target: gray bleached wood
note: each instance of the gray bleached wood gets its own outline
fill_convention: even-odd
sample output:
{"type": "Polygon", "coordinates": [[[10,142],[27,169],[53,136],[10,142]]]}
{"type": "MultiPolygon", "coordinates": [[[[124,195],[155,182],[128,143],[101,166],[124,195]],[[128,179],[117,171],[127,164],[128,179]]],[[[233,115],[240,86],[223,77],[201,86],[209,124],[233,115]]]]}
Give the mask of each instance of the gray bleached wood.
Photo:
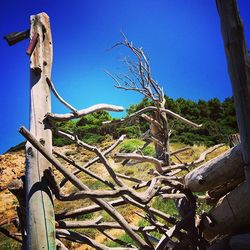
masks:
{"type": "MultiPolygon", "coordinates": [[[[76,186],[79,190],[89,190],[87,186],[82,183],[76,176],[69,172],[66,168],[62,166],[58,160],[53,157],[52,153],[48,152],[36,139],[28,130],[23,127],[21,127],[19,131],[46,159],[58,170],[66,177],[68,178],[70,182],[76,186]]],[[[131,227],[121,214],[114,209],[114,207],[107,202],[101,199],[97,198],[92,198],[93,201],[102,208],[121,225],[128,234],[135,242],[137,244],[144,249],[150,249],[150,248],[146,242],[138,235],[133,231],[131,227]]]]}
{"type": "MultiPolygon", "coordinates": [[[[56,249],[55,238],[54,211],[51,192],[43,178],[44,171],[50,169],[50,164],[28,141],[26,144],[26,195],[27,211],[26,215],[27,221],[27,243],[26,248],[29,250],[52,249],[56,249]]],[[[32,38],[36,32],[38,35],[38,40],[35,48],[30,58],[30,132],[35,136],[37,140],[44,144],[44,146],[49,153],[52,149],[52,136],[51,131],[44,120],[44,116],[49,112],[51,112],[50,90],[46,82],[46,77],[50,77],[51,73],[52,59],[52,41],[49,18],[46,13],[41,13],[30,17],[31,24],[30,37],[32,38]]]]}
{"type": "Polygon", "coordinates": [[[64,100],[58,93],[56,90],[54,85],[52,81],[51,81],[47,76],[46,81],[48,84],[51,90],[57,99],[69,109],[74,113],[77,115],[78,115],[78,112],[76,108],[75,108],[64,100]]]}
{"type": "Polygon", "coordinates": [[[232,85],[237,121],[239,129],[242,148],[242,155],[244,163],[245,174],[248,186],[249,193],[247,196],[249,204],[250,202],[250,132],[250,69],[249,64],[250,60],[244,33],[243,24],[240,17],[236,0],[217,0],[217,9],[220,17],[221,29],[228,66],[228,70],[232,85]]]}
{"type": "Polygon", "coordinates": [[[196,192],[199,191],[205,191],[209,190],[226,182],[232,179],[244,176],[244,170],[243,168],[244,164],[242,158],[241,149],[241,145],[240,145],[228,150],[219,156],[203,164],[189,173],[185,177],[185,186],[191,190],[196,192]]]}
{"type": "Polygon", "coordinates": [[[214,222],[212,226],[210,226],[206,219],[203,221],[204,225],[204,233],[206,238],[211,240],[218,235],[222,235],[234,233],[243,230],[249,229],[250,225],[250,219],[249,215],[250,207],[250,203],[246,201],[246,197],[248,193],[247,188],[247,183],[245,182],[238,186],[233,190],[229,193],[220,199],[216,205],[209,212],[209,216],[214,222]]]}
{"type": "MultiPolygon", "coordinates": [[[[158,110],[157,108],[153,106],[148,106],[130,115],[125,118],[120,119],[112,121],[106,121],[102,123],[105,124],[113,124],[122,122],[126,122],[136,117],[149,111],[154,111],[158,110]]],[[[165,113],[170,116],[171,116],[181,121],[186,124],[196,128],[201,128],[202,126],[202,124],[197,124],[169,110],[168,109],[160,108],[159,110],[161,113],[165,113]]]]}
{"type": "Polygon", "coordinates": [[[80,110],[76,110],[78,111],[74,113],[60,114],[47,113],[46,116],[47,119],[55,121],[67,121],[73,119],[79,118],[86,115],[96,112],[101,111],[108,111],[119,112],[124,111],[124,108],[120,106],[111,105],[107,104],[97,104],[95,105],[94,105],[85,109],[80,110]]]}

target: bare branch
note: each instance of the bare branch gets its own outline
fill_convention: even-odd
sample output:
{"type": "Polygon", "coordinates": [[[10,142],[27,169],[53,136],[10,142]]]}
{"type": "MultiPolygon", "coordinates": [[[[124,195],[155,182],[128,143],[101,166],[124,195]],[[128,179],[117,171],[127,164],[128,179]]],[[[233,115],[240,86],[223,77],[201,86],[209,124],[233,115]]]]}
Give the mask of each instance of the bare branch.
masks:
{"type": "Polygon", "coordinates": [[[142,114],[141,117],[147,121],[154,124],[156,126],[160,129],[163,129],[162,125],[156,120],[149,116],[145,114],[142,114]]]}
{"type": "Polygon", "coordinates": [[[105,110],[106,111],[110,111],[119,112],[124,111],[124,108],[120,106],[111,105],[107,104],[97,104],[85,109],[79,110],[78,109],[77,113],[58,114],[48,113],[45,118],[55,121],[67,121],[73,119],[79,118],[86,115],[91,114],[91,113],[105,110]]]}
{"type": "Polygon", "coordinates": [[[143,181],[134,177],[125,175],[118,173],[116,173],[117,176],[123,179],[125,179],[136,183],[140,183],[143,181]]]}
{"type": "MultiPolygon", "coordinates": [[[[80,190],[89,190],[87,186],[82,183],[76,176],[70,173],[62,166],[61,165],[58,160],[54,158],[52,154],[45,149],[29,131],[23,127],[21,127],[19,131],[44,157],[52,164],[65,176],[80,190]]],[[[124,229],[133,240],[141,247],[145,249],[149,249],[149,247],[146,242],[133,231],[128,223],[121,214],[116,211],[110,204],[105,201],[101,199],[93,198],[92,200],[97,204],[100,206],[112,217],[120,224],[121,224],[124,229]]]]}
{"type": "MultiPolygon", "coordinates": [[[[82,167],[75,163],[75,161],[53,150],[53,153],[60,157],[69,163],[75,166],[79,170],[76,170],[72,173],[75,175],[76,175],[82,171],[86,173],[90,171],[86,171],[86,169],[99,160],[99,156],[98,156],[94,158],[89,161],[83,166],[82,167]]],[[[123,141],[126,136],[127,135],[122,135],[119,139],[108,148],[107,149],[103,151],[104,156],[108,155],[111,152],[123,141]]],[[[61,181],[60,185],[62,188],[67,181],[67,179],[65,178],[61,181]]],[[[92,172],[91,172],[92,174],[94,173],[92,172]]],[[[93,177],[95,178],[94,175],[93,177]]]]}
{"type": "Polygon", "coordinates": [[[164,162],[157,159],[153,157],[149,156],[142,155],[133,153],[118,153],[113,156],[120,159],[130,159],[143,161],[150,162],[154,164],[155,164],[157,171],[162,172],[163,172],[162,166],[164,163],[164,162]]]}
{"type": "MultiPolygon", "coordinates": [[[[84,166],[88,164],[86,164],[82,167],[76,163],[75,162],[75,161],[64,155],[58,152],[53,149],[53,154],[54,154],[59,157],[63,159],[67,162],[71,164],[77,168],[77,170],[72,173],[72,174],[76,175],[81,172],[83,172],[96,179],[108,186],[112,188],[113,186],[114,188],[114,184],[107,180],[106,180],[93,172],[89,170],[84,166]]],[[[68,180],[69,179],[65,178],[61,181],[60,186],[61,187],[63,187],[68,180]]],[[[92,160],[93,163],[99,160],[99,156],[96,161],[94,161],[92,160]]]]}
{"type": "MultiPolygon", "coordinates": [[[[126,247],[127,248],[122,247],[118,247],[112,248],[104,246],[106,245],[101,244],[94,240],[82,234],[76,232],[70,231],[63,229],[57,229],[56,232],[57,237],[62,238],[69,239],[69,240],[84,244],[86,244],[98,250],[136,250],[136,248],[132,248],[126,247]]],[[[144,248],[147,249],[149,248],[144,248]]]]}
{"type": "MultiPolygon", "coordinates": [[[[56,219],[60,219],[59,220],[67,218],[74,218],[83,215],[100,211],[103,209],[98,205],[92,205],[87,207],[77,209],[73,211],[68,211],[60,213],[56,215],[56,219]]],[[[156,216],[158,216],[164,220],[172,224],[174,224],[176,221],[177,220],[173,217],[163,212],[151,207],[147,208],[156,216]]],[[[121,198],[113,201],[110,201],[109,204],[115,207],[117,206],[121,206],[122,205],[127,204],[128,200],[131,204],[131,199],[125,199],[121,198]]],[[[136,202],[132,202],[132,204],[139,208],[143,210],[145,210],[146,205],[141,204],[136,202]]]]}
{"type": "MultiPolygon", "coordinates": [[[[119,120],[109,121],[103,122],[103,124],[115,123],[126,122],[136,117],[149,111],[154,111],[158,110],[156,107],[152,106],[148,106],[132,114],[125,118],[123,118],[119,120]]],[[[160,108],[159,111],[175,118],[179,120],[188,125],[192,126],[196,128],[198,128],[202,127],[202,124],[197,124],[169,110],[168,109],[164,109],[160,108]]]]}
{"type": "Polygon", "coordinates": [[[56,131],[56,134],[70,140],[78,145],[83,147],[88,150],[96,153],[110,175],[117,185],[121,187],[125,185],[117,178],[116,174],[108,162],[102,151],[96,147],[90,145],[78,139],[77,137],[61,131],[56,131]]]}
{"type": "Polygon", "coordinates": [[[52,91],[57,99],[64,105],[69,109],[76,115],[79,115],[77,109],[75,108],[64,100],[58,93],[56,90],[54,85],[52,81],[47,77],[46,76],[46,81],[52,91]]]}
{"type": "Polygon", "coordinates": [[[171,156],[181,153],[188,150],[192,150],[192,151],[194,150],[190,147],[188,146],[177,150],[170,153],[171,156]]]}

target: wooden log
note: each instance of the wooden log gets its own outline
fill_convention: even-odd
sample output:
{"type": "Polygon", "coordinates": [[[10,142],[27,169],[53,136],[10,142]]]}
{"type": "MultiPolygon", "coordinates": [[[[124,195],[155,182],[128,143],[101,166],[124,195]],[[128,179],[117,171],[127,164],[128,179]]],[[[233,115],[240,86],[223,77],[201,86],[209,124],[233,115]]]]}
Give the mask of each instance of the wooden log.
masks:
{"type": "MultiPolygon", "coordinates": [[[[52,41],[49,18],[46,13],[39,13],[41,14],[30,16],[31,26],[30,34],[31,38],[36,32],[39,36],[36,46],[30,58],[30,132],[35,135],[36,139],[43,144],[47,151],[51,152],[52,148],[52,135],[44,120],[45,115],[51,111],[50,89],[46,81],[46,77],[50,77],[51,73],[52,57],[52,41]]],[[[27,204],[27,249],[33,250],[40,249],[56,249],[55,236],[54,210],[51,192],[47,185],[47,184],[43,177],[43,173],[46,169],[50,169],[50,163],[27,141],[26,148],[26,176],[27,194],[26,198],[27,204]]]]}
{"type": "Polygon", "coordinates": [[[242,153],[244,164],[246,178],[248,185],[249,194],[247,196],[249,204],[250,202],[250,114],[250,77],[249,54],[244,34],[244,30],[242,21],[240,17],[236,0],[217,0],[216,3],[218,12],[220,17],[221,29],[224,45],[228,67],[228,70],[231,81],[233,92],[237,121],[239,129],[242,148],[242,153]]]}
{"type": "Polygon", "coordinates": [[[249,215],[250,207],[250,202],[245,202],[245,198],[248,192],[247,189],[247,183],[245,182],[238,186],[232,191],[220,199],[216,206],[210,210],[209,215],[214,223],[213,224],[209,223],[205,218],[204,221],[204,234],[206,239],[210,240],[219,235],[223,235],[235,233],[245,229],[249,229],[250,225],[250,219],[249,215]]]}
{"type": "Polygon", "coordinates": [[[207,202],[211,198],[212,203],[214,203],[218,201],[218,200],[229,192],[231,191],[237,186],[244,181],[245,177],[243,176],[239,178],[236,178],[228,182],[216,187],[213,189],[208,191],[208,195],[209,195],[207,202]]]}
{"type": "Polygon", "coordinates": [[[188,173],[185,177],[184,181],[186,187],[195,192],[198,191],[205,191],[210,190],[217,186],[221,185],[227,182],[232,179],[240,178],[240,177],[244,176],[244,165],[241,152],[241,146],[240,145],[228,150],[219,156],[205,163],[199,167],[188,173]]]}

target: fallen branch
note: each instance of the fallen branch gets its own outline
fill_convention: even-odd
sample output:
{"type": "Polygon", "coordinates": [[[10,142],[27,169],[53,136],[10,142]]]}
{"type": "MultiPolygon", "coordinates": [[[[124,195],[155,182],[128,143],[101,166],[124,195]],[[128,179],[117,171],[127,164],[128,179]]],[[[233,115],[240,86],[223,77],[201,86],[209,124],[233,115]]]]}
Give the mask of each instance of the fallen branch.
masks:
{"type": "MultiPolygon", "coordinates": [[[[76,175],[82,171],[86,173],[90,173],[90,171],[87,171],[87,167],[88,168],[99,160],[100,160],[98,156],[94,158],[89,161],[83,166],[82,167],[75,163],[75,161],[64,155],[59,153],[54,150],[53,149],[53,153],[58,156],[60,157],[69,163],[75,166],[79,170],[76,170],[72,173],[75,175],[76,175]]],[[[126,136],[127,135],[122,135],[119,139],[108,148],[107,149],[103,151],[103,155],[105,156],[109,154],[111,152],[123,141],[126,136]]],[[[64,186],[67,181],[67,178],[65,178],[61,181],[60,185],[61,187],[64,186]]],[[[92,171],[91,173],[93,173],[92,171]]]]}
{"type": "Polygon", "coordinates": [[[164,163],[164,162],[153,157],[149,156],[142,155],[133,153],[118,153],[113,156],[120,159],[126,159],[139,160],[143,162],[150,162],[154,164],[155,164],[156,168],[158,172],[163,172],[162,166],[164,163]]]}
{"type": "MultiPolygon", "coordinates": [[[[54,158],[52,154],[45,149],[29,131],[23,127],[21,127],[19,131],[41,154],[65,176],[70,180],[72,184],[73,184],[80,190],[89,190],[87,186],[82,183],[77,177],[70,173],[67,169],[62,166],[58,160],[54,158]]],[[[124,229],[133,240],[141,247],[145,249],[149,249],[149,247],[146,242],[133,231],[130,226],[121,214],[116,211],[110,204],[105,201],[101,199],[95,198],[91,199],[97,204],[100,206],[112,217],[120,224],[121,224],[124,229]]]]}
{"type": "Polygon", "coordinates": [[[74,241],[78,243],[86,244],[98,250],[138,250],[135,248],[123,247],[119,247],[111,248],[99,243],[96,241],[82,234],[76,232],[70,231],[63,229],[57,229],[56,232],[57,237],[61,238],[70,239],[68,240],[74,241]]]}

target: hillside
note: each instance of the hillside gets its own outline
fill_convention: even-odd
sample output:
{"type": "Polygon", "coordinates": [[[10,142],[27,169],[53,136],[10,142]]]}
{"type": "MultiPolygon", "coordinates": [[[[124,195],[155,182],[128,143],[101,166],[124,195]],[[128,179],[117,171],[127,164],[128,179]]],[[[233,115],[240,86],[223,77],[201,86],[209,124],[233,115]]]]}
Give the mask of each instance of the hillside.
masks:
{"type": "MultiPolygon", "coordinates": [[[[234,106],[233,98],[229,97],[221,102],[217,97],[207,101],[203,100],[195,101],[179,98],[175,100],[169,97],[165,96],[166,102],[166,108],[198,124],[204,124],[200,129],[195,129],[173,118],[169,118],[170,127],[172,132],[170,139],[171,142],[180,142],[189,145],[194,145],[194,144],[210,146],[221,143],[228,143],[228,136],[238,132],[238,130],[234,106]]],[[[64,131],[69,131],[77,133],[79,137],[89,144],[99,143],[110,137],[117,138],[123,134],[126,134],[130,138],[138,138],[149,129],[148,124],[142,118],[138,118],[128,123],[108,124],[104,126],[101,122],[115,120],[109,114],[108,112],[103,111],[88,115],[76,120],[57,124],[60,129],[64,131]]],[[[143,108],[152,104],[149,100],[145,98],[140,103],[132,105],[127,109],[127,116],[143,108]]],[[[55,137],[54,140],[54,145],[60,146],[67,145],[69,142],[63,138],[55,137]]]]}

